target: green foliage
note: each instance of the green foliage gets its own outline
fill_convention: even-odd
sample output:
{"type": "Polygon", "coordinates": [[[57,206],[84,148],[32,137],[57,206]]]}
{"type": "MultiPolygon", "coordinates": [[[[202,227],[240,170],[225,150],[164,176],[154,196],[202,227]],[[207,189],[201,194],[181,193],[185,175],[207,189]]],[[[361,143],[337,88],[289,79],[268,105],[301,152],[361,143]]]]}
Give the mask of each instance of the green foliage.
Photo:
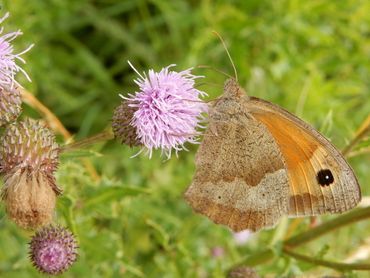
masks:
{"type": "MultiPolygon", "coordinates": [[[[241,85],[251,94],[276,103],[297,114],[323,132],[340,148],[344,148],[370,112],[370,36],[370,1],[301,1],[295,0],[265,1],[198,1],[124,0],[92,1],[87,0],[3,1],[1,13],[8,10],[12,17],[5,22],[5,31],[21,29],[25,34],[15,41],[17,51],[32,43],[36,45],[26,56],[26,70],[34,82],[20,82],[58,116],[67,129],[80,138],[99,132],[109,126],[113,110],[120,102],[119,93],[127,94],[137,89],[132,81],[136,75],[125,61],[130,60],[138,70],[157,69],[176,62],[178,70],[199,65],[207,65],[233,75],[232,67],[220,41],[210,31],[215,30],[224,38],[234,61],[241,85]]],[[[278,228],[261,232],[252,236],[245,245],[238,246],[229,230],[193,213],[182,196],[193,175],[195,146],[165,162],[157,152],[151,160],[142,155],[130,159],[138,150],[132,150],[114,141],[89,149],[63,155],[58,173],[58,183],[64,190],[64,195],[58,201],[58,209],[55,221],[69,226],[78,237],[81,247],[79,261],[63,277],[218,277],[224,277],[226,271],[247,256],[255,255],[269,247],[273,247],[274,259],[256,266],[257,272],[262,275],[284,276],[295,275],[339,275],[333,270],[292,259],[279,250],[279,243],[288,236],[310,229],[309,219],[282,221],[278,228]],[[222,247],[225,253],[220,257],[211,256],[214,247],[222,247]]],[[[344,261],[361,248],[370,249],[370,223],[365,221],[335,231],[299,248],[297,252],[323,260],[344,261]]],[[[2,207],[0,227],[0,277],[40,277],[27,260],[27,244],[31,233],[22,231],[7,220],[2,207]]],[[[195,73],[207,76],[199,88],[210,94],[209,99],[213,99],[222,93],[222,87],[226,77],[210,69],[196,69],[195,73]]],[[[369,195],[369,153],[352,157],[350,162],[358,175],[364,196],[369,195]]],[[[352,277],[367,277],[365,272],[346,273],[352,277]]],[[[325,216],[318,219],[323,222],[336,216],[325,216]]],[[[26,113],[36,113],[29,107],[25,106],[26,113]]],[[[362,143],[364,148],[370,146],[368,140],[362,143]]]]}

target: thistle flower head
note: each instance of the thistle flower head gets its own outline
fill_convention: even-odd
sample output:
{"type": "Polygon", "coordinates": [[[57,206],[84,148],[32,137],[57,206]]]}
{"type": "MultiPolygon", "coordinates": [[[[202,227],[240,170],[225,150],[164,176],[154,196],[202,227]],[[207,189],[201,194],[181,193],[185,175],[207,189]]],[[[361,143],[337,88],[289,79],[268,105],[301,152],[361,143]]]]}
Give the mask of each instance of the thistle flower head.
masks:
{"type": "Polygon", "coordinates": [[[78,245],[76,239],[70,231],[62,227],[58,227],[48,226],[37,232],[33,237],[30,243],[30,258],[34,266],[41,272],[46,274],[55,275],[60,274],[68,269],[77,259],[77,251],[78,245]]]}
{"type": "Polygon", "coordinates": [[[8,88],[4,88],[0,86],[0,127],[10,123],[16,119],[19,115],[21,112],[21,102],[22,104],[20,92],[15,88],[12,89],[8,88]]]}
{"type": "Polygon", "coordinates": [[[130,107],[136,108],[131,123],[136,130],[137,136],[140,141],[147,149],[150,157],[153,149],[160,149],[170,158],[172,149],[177,153],[184,148],[185,142],[196,143],[199,132],[196,128],[201,127],[199,124],[203,119],[202,113],[207,111],[207,105],[199,98],[207,94],[194,88],[195,80],[201,76],[191,75],[191,68],[180,72],[169,70],[173,65],[171,65],[158,72],[149,69],[148,75],[143,76],[139,74],[139,78],[134,81],[139,86],[140,90],[127,98],[130,107]]]}
{"type": "Polygon", "coordinates": [[[121,103],[114,111],[112,122],[112,127],[115,138],[119,139],[123,145],[124,144],[129,145],[130,147],[142,145],[139,139],[138,139],[136,130],[131,124],[133,117],[133,115],[136,110],[135,108],[128,105],[128,101],[124,100],[121,103]]]}
{"type": "MultiPolygon", "coordinates": [[[[19,61],[25,63],[24,59],[21,56],[28,51],[34,46],[30,44],[30,46],[24,50],[18,53],[14,53],[14,49],[12,43],[13,40],[23,33],[20,30],[13,32],[8,33],[1,35],[5,29],[1,26],[0,31],[0,86],[7,86],[12,88],[14,84],[19,85],[15,80],[15,76],[17,72],[22,72],[25,77],[30,81],[30,79],[26,72],[15,62],[19,61]]],[[[7,18],[9,17],[9,13],[6,13],[0,20],[0,24],[7,18]]]]}
{"type": "Polygon", "coordinates": [[[54,174],[58,164],[59,148],[55,141],[54,135],[44,126],[38,121],[27,119],[24,121],[9,125],[5,131],[1,139],[0,150],[0,173],[4,175],[4,186],[2,190],[2,195],[9,218],[23,228],[35,228],[50,223],[54,212],[56,197],[61,191],[56,185],[54,174]]]}

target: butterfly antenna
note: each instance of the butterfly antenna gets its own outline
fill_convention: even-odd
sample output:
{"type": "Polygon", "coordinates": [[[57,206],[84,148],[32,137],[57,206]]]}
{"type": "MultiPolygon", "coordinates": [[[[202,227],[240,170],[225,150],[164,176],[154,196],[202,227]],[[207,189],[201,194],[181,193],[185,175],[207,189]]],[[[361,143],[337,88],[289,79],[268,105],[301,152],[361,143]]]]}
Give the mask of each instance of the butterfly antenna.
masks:
{"type": "Polygon", "coordinates": [[[212,67],[213,66],[203,65],[200,65],[196,66],[196,68],[205,69],[210,69],[215,71],[216,72],[226,76],[230,78],[232,78],[232,76],[223,71],[220,70],[212,67]]]}
{"type": "Polygon", "coordinates": [[[238,78],[236,68],[234,63],[229,52],[224,40],[223,39],[220,34],[216,31],[212,31],[212,33],[216,35],[220,40],[226,52],[231,63],[234,70],[235,78],[237,82],[238,80],[238,78]]]}

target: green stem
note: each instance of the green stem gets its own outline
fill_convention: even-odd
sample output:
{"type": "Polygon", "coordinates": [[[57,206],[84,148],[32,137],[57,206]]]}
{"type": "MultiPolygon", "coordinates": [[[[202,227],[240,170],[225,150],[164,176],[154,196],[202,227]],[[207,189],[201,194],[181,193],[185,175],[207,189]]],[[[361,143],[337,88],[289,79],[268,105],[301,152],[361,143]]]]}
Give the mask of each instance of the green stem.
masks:
{"type": "Polygon", "coordinates": [[[289,239],[284,241],[284,246],[291,248],[299,246],[334,230],[349,224],[360,221],[365,219],[370,218],[370,207],[365,207],[367,208],[362,208],[351,211],[334,219],[328,221],[320,225],[310,229],[307,231],[292,237],[289,239]]]}
{"type": "MultiPolygon", "coordinates": [[[[321,236],[341,227],[370,218],[370,207],[367,207],[354,210],[346,214],[340,216],[336,218],[309,230],[292,237],[282,242],[283,247],[282,248],[284,253],[288,255],[291,253],[290,249],[297,247],[303,244],[313,240],[321,236]]],[[[231,267],[230,269],[234,268],[241,265],[254,266],[264,263],[273,259],[276,253],[270,248],[268,248],[250,256],[244,258],[236,264],[231,267]]],[[[353,266],[358,267],[364,267],[360,269],[364,269],[368,266],[370,270],[370,265],[344,264],[338,263],[334,263],[313,259],[311,259],[321,263],[316,264],[325,265],[322,263],[326,263],[325,266],[337,269],[358,269],[356,268],[352,268],[353,266]]],[[[304,255],[300,255],[294,253],[294,255],[305,257],[304,255]]]]}
{"type": "Polygon", "coordinates": [[[341,271],[358,270],[370,270],[370,265],[368,264],[351,264],[334,262],[325,260],[317,259],[300,254],[296,253],[292,251],[288,248],[283,248],[283,253],[298,260],[310,263],[314,265],[319,265],[324,266],[341,271]]]}
{"type": "Polygon", "coordinates": [[[246,265],[251,267],[259,265],[269,261],[273,258],[274,254],[274,253],[272,249],[266,249],[262,251],[244,258],[238,263],[229,269],[232,269],[238,266],[246,265]]]}
{"type": "Polygon", "coordinates": [[[75,150],[75,149],[79,149],[84,148],[93,144],[95,144],[99,142],[110,140],[114,138],[114,136],[111,130],[107,130],[87,138],[65,145],[62,149],[62,152],[67,152],[75,150]]]}

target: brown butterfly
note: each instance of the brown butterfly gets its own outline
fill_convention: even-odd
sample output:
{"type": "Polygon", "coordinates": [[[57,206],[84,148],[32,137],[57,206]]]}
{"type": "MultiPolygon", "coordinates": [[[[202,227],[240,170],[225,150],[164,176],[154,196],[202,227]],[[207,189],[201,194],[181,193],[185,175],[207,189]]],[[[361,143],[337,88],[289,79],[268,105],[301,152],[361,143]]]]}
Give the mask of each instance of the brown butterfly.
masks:
{"type": "Polygon", "coordinates": [[[322,135],[312,127],[287,111],[269,102],[253,97],[249,97],[232,77],[226,82],[223,95],[212,104],[209,115],[209,124],[196,156],[196,170],[192,183],[185,193],[186,199],[195,211],[205,215],[216,223],[226,225],[235,231],[247,229],[255,231],[275,225],[281,216],[286,215],[292,217],[317,215],[327,213],[340,213],[355,207],[362,198],[358,182],[351,168],[337,149],[322,135]]]}

